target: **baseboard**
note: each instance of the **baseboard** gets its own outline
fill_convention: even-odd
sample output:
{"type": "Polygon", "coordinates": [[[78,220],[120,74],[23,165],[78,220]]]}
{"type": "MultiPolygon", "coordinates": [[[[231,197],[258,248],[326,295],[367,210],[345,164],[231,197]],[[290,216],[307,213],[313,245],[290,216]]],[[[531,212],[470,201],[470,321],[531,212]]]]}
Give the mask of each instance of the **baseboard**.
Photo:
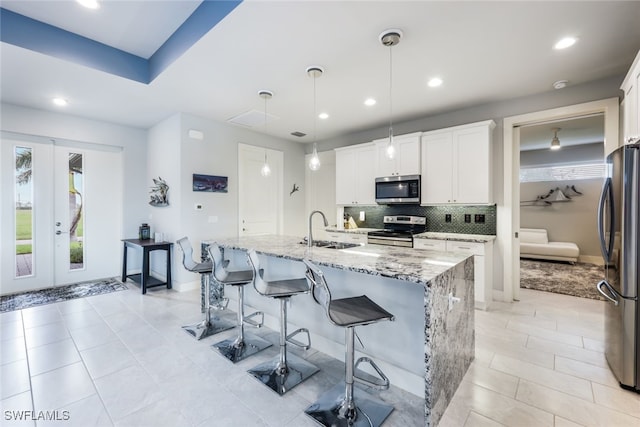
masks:
{"type": "Polygon", "coordinates": [[[604,265],[604,261],[602,257],[601,256],[581,255],[577,258],[579,262],[588,263],[598,265],[604,265]]]}

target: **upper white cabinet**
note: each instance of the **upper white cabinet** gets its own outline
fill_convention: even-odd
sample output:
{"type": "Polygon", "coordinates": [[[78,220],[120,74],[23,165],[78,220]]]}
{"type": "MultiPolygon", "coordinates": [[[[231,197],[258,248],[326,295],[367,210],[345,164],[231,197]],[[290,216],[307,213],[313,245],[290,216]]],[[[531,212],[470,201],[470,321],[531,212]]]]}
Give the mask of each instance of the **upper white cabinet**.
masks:
{"type": "Polygon", "coordinates": [[[341,205],[375,205],[375,183],[377,159],[376,146],[372,143],[367,143],[348,147],[335,149],[336,157],[336,204],[341,205]]]}
{"type": "Polygon", "coordinates": [[[491,165],[492,155],[491,150],[493,129],[495,124],[492,120],[423,133],[421,146],[422,172],[422,186],[421,190],[422,204],[445,204],[449,203],[464,204],[488,204],[493,203],[492,194],[492,171],[491,165]]]}
{"type": "Polygon", "coordinates": [[[640,125],[639,121],[640,111],[640,51],[639,51],[630,70],[624,80],[621,87],[624,93],[624,98],[621,105],[622,109],[623,131],[623,141],[625,142],[630,138],[635,138],[640,137],[640,125]]]}
{"type": "Polygon", "coordinates": [[[381,139],[373,141],[376,147],[377,153],[377,168],[376,177],[394,176],[403,175],[416,175],[421,173],[420,162],[420,140],[421,132],[416,133],[394,136],[394,142],[396,153],[393,159],[389,159],[386,154],[388,143],[388,138],[381,139]]]}

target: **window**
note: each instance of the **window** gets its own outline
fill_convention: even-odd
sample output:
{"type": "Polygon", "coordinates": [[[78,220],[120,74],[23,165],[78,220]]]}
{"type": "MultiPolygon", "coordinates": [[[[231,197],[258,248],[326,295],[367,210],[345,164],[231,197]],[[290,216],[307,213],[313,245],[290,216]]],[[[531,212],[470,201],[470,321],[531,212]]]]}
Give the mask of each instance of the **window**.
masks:
{"type": "Polygon", "coordinates": [[[604,178],[606,169],[605,163],[588,163],[586,164],[577,164],[557,166],[536,167],[520,168],[520,182],[523,183],[529,182],[562,181],[593,179],[604,178]]]}

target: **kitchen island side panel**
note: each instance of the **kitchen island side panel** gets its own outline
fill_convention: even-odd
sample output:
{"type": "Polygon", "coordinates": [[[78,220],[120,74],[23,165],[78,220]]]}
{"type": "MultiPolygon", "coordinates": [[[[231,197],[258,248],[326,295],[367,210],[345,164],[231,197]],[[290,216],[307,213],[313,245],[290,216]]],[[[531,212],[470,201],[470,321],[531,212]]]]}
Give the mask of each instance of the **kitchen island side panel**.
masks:
{"type": "Polygon", "coordinates": [[[434,278],[429,286],[425,289],[425,426],[436,426],[440,420],[475,356],[474,313],[474,262],[472,256],[465,261],[434,278]],[[461,300],[453,303],[450,311],[449,294],[461,300]]]}

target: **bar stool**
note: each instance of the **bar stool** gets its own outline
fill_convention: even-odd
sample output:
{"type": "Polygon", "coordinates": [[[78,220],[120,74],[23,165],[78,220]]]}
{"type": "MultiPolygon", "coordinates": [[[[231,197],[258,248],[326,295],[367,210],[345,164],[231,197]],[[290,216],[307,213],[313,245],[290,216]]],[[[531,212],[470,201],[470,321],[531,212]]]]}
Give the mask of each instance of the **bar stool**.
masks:
{"type": "Polygon", "coordinates": [[[306,275],[314,300],[324,308],[327,316],[334,325],[345,328],[345,384],[340,383],[326,392],[304,412],[324,426],[368,426],[377,427],[381,425],[394,408],[362,390],[354,388],[354,381],[379,390],[389,389],[389,380],[375,363],[367,357],[361,357],[354,363],[354,346],[355,326],[366,325],[386,320],[393,321],[394,316],[379,306],[365,295],[333,300],[323,272],[309,260],[303,260],[308,269],[306,275]],[[367,374],[373,381],[357,375],[358,366],[363,362],[369,364],[379,376],[379,379],[367,374]]]}
{"type": "Polygon", "coordinates": [[[263,280],[263,270],[260,269],[259,258],[255,250],[251,249],[248,253],[248,259],[254,273],[253,285],[256,291],[261,295],[280,300],[280,351],[277,359],[263,363],[249,370],[249,373],[280,395],[282,395],[320,370],[316,366],[299,357],[292,354],[287,354],[287,343],[297,346],[306,350],[310,348],[310,336],[307,328],[300,328],[287,336],[287,312],[286,305],[289,299],[295,295],[308,293],[310,288],[305,278],[300,278],[270,281],[263,280]],[[301,333],[306,334],[307,340],[306,344],[293,339],[293,337],[301,333]]]}
{"type": "Polygon", "coordinates": [[[211,260],[199,263],[196,263],[193,259],[193,250],[188,237],[183,237],[177,241],[178,245],[181,249],[183,256],[182,262],[185,269],[189,271],[201,274],[204,278],[204,319],[200,322],[196,324],[181,327],[197,340],[202,339],[228,329],[234,327],[233,323],[228,322],[215,317],[216,323],[213,323],[211,318],[210,293],[210,277],[213,270],[213,264],[211,260]]]}
{"type": "Polygon", "coordinates": [[[238,306],[237,315],[238,337],[227,339],[212,345],[219,353],[234,363],[238,362],[271,346],[271,343],[257,336],[250,334],[244,334],[244,322],[259,328],[263,325],[264,315],[260,310],[247,316],[244,315],[244,286],[252,282],[254,273],[252,269],[246,270],[226,270],[223,255],[218,245],[213,242],[208,248],[210,258],[213,262],[213,278],[219,283],[223,285],[230,285],[236,287],[238,294],[238,306]],[[260,315],[260,321],[255,321],[253,318],[260,315]]]}

